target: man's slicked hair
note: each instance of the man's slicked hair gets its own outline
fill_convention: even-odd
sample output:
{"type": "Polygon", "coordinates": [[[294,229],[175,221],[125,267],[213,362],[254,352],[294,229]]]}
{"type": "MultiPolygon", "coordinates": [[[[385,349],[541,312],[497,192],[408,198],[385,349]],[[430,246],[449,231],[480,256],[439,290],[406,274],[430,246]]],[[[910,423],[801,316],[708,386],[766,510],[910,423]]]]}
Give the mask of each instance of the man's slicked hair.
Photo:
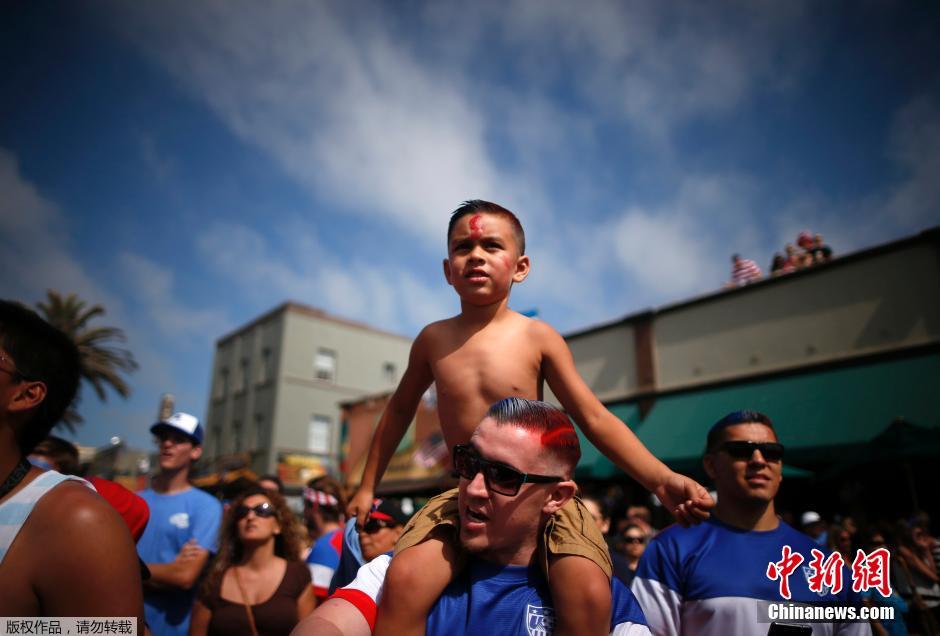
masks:
{"type": "Polygon", "coordinates": [[[708,433],[706,445],[706,453],[714,452],[716,448],[724,439],[724,430],[729,427],[735,425],[753,423],[762,424],[766,426],[776,433],[771,420],[767,415],[753,410],[741,410],[732,412],[728,414],[713,424],[708,433]]]}
{"type": "Polygon", "coordinates": [[[45,321],[35,312],[17,302],[0,299],[0,346],[12,357],[17,369],[24,379],[43,382],[46,387],[46,397],[34,410],[30,417],[16,433],[18,444],[22,453],[27,454],[42,440],[46,437],[74,399],[79,386],[81,363],[78,349],[68,336],[45,321]]]}
{"type": "Polygon", "coordinates": [[[493,419],[498,426],[511,425],[539,434],[542,447],[561,464],[567,478],[572,475],[581,455],[579,439],[570,419],[563,411],[547,403],[515,397],[508,397],[492,405],[485,416],[493,419]]]}
{"type": "Polygon", "coordinates": [[[521,223],[514,213],[498,204],[478,199],[466,200],[453,212],[449,222],[447,233],[448,249],[451,236],[458,221],[465,216],[476,213],[485,213],[501,215],[508,219],[512,227],[514,236],[520,255],[525,255],[525,235],[521,223]]]}

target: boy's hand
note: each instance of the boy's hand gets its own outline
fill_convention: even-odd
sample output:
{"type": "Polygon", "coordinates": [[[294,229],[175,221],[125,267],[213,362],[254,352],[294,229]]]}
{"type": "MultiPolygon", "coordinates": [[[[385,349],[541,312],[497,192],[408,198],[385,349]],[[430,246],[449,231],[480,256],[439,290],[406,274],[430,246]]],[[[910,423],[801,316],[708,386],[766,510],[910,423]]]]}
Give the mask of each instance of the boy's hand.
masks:
{"type": "Polygon", "coordinates": [[[356,516],[356,527],[360,528],[367,522],[374,500],[374,491],[360,487],[349,501],[346,512],[347,517],[356,516]]]}
{"type": "Polygon", "coordinates": [[[716,504],[705,488],[689,477],[670,471],[663,483],[653,491],[667,509],[671,511],[679,523],[684,527],[696,525],[710,516],[710,510],[716,504]]]}

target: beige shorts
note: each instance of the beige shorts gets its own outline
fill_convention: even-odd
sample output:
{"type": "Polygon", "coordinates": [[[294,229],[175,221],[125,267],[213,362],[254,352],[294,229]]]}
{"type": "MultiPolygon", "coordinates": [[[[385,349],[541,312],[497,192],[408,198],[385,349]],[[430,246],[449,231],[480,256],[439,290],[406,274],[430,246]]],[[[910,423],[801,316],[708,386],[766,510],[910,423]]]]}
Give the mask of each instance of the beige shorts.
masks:
{"type": "MultiPolygon", "coordinates": [[[[575,555],[586,558],[597,564],[610,579],[612,572],[611,559],[607,545],[593,518],[576,495],[549,519],[539,546],[539,558],[542,569],[547,578],[549,556],[575,555]]],[[[457,498],[458,489],[454,488],[431,499],[407,524],[395,547],[396,554],[425,540],[434,529],[450,526],[452,532],[438,532],[435,537],[446,541],[450,539],[459,552],[460,548],[458,539],[459,521],[457,498]]]]}

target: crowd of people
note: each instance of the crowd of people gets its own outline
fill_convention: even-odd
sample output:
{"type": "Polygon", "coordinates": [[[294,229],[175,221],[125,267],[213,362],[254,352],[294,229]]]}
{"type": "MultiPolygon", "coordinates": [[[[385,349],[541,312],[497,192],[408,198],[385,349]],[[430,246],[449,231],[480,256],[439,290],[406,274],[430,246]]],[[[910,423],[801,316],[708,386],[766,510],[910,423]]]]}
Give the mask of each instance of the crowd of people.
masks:
{"type": "Polygon", "coordinates": [[[323,477],[303,489],[305,531],[284,503],[276,477],[252,483],[223,503],[189,484],[193,467],[202,455],[203,426],[195,416],[179,412],[151,426],[159,457],[150,488],[130,497],[131,508],[144,506],[150,519],[136,537],[125,500],[97,497],[93,484],[62,473],[49,455],[27,460],[73,401],[79,378],[79,354],[73,342],[20,304],[0,301],[0,477],[0,616],[133,616],[155,635],[291,633],[300,636],[387,634],[649,635],[695,634],[721,636],[776,632],[853,635],[899,633],[904,619],[830,616],[809,624],[772,625],[775,608],[812,612],[820,602],[843,609],[884,606],[894,592],[887,582],[889,553],[909,574],[910,602],[899,582],[896,590],[929,635],[935,611],[925,590],[938,580],[928,524],[911,524],[910,537],[881,532],[882,550],[868,534],[871,554],[856,554],[849,572],[822,543],[778,516],[774,501],[781,483],[785,446],[768,415],[748,410],[733,411],[708,428],[702,465],[717,494],[663,464],[597,398],[580,377],[564,339],[549,326],[508,309],[509,290],[526,279],[530,266],[521,225],[513,213],[491,202],[467,201],[450,217],[444,275],[461,300],[460,315],[428,325],[414,341],[407,368],[376,427],[359,488],[347,499],[340,485],[323,477]],[[410,515],[396,502],[374,497],[383,473],[413,418],[420,398],[433,381],[438,389],[438,414],[458,484],[410,515]],[[611,522],[604,497],[579,496],[573,473],[582,453],[573,422],[609,458],[655,497],[677,522],[654,532],[649,511],[639,506],[611,522]],[[539,400],[544,380],[565,410],[539,400]]]}
{"type": "MultiPolygon", "coordinates": [[[[798,234],[795,244],[787,242],[783,253],[774,253],[769,270],[770,276],[774,277],[790,273],[830,261],[834,255],[830,246],[826,244],[821,234],[812,234],[807,231],[802,231],[798,234]]],[[[763,278],[763,272],[754,260],[745,258],[738,254],[733,254],[731,280],[727,283],[727,287],[735,287],[754,282],[763,278]]]]}

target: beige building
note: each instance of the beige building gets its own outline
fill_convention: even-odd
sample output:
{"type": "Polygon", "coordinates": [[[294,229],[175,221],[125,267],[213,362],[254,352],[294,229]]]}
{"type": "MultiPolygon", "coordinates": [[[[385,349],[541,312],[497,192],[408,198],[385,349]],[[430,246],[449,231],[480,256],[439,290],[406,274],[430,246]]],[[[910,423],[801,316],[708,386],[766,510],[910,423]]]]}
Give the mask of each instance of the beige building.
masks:
{"type": "Polygon", "coordinates": [[[204,468],[214,472],[245,466],[258,473],[278,472],[287,483],[296,485],[324,471],[338,476],[341,441],[341,403],[364,395],[393,390],[405,368],[411,339],[327,314],[321,310],[288,301],[217,341],[206,427],[204,468]]]}
{"type": "MultiPolygon", "coordinates": [[[[829,493],[830,499],[817,502],[820,507],[850,509],[849,483],[858,492],[876,492],[887,513],[908,514],[926,501],[940,503],[936,489],[915,486],[928,483],[931,462],[940,461],[940,408],[935,397],[940,383],[940,229],[934,228],[908,238],[851,254],[803,270],[630,315],[623,319],[565,335],[580,374],[606,406],[636,432],[645,445],[674,469],[699,475],[705,436],[710,425],[732,410],[751,409],[769,414],[787,451],[787,466],[808,469],[815,478],[802,494],[808,507],[816,493],[829,493]],[[854,481],[837,478],[854,474],[854,481]]],[[[588,444],[577,472],[582,479],[623,479],[623,473],[588,444]]]]}

